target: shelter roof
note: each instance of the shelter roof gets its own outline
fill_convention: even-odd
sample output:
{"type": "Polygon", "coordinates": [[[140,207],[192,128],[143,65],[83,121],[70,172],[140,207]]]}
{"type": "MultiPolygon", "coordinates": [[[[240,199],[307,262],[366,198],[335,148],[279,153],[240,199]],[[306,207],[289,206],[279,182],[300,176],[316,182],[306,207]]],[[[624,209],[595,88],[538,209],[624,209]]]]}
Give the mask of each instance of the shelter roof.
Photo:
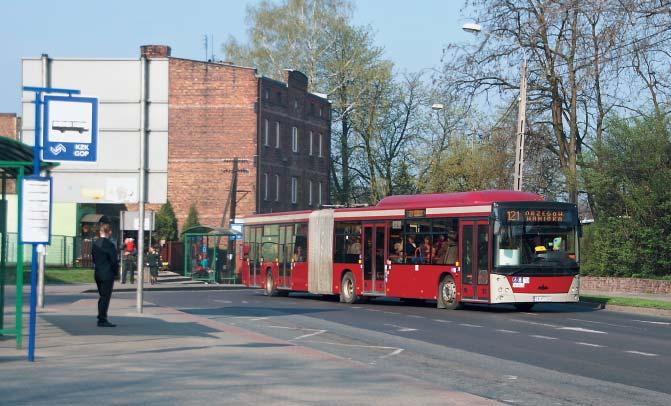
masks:
{"type": "MultiPolygon", "coordinates": [[[[19,168],[24,166],[24,175],[32,175],[33,169],[33,147],[7,137],[0,136],[0,171],[8,174],[10,178],[17,178],[19,173],[19,168]]],[[[58,165],[58,163],[46,162],[40,162],[41,169],[50,169],[58,165]]]]}

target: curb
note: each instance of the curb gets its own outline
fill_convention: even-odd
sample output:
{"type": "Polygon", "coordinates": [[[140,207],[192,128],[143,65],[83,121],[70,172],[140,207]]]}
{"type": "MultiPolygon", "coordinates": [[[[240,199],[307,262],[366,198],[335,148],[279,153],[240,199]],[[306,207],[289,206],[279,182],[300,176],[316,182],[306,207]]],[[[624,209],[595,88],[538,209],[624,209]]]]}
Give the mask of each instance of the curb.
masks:
{"type": "Polygon", "coordinates": [[[592,308],[596,310],[604,310],[622,313],[637,314],[648,315],[671,318],[671,310],[629,306],[624,306],[607,304],[585,301],[581,301],[575,304],[575,305],[592,308]]]}
{"type": "MultiPolygon", "coordinates": [[[[143,287],[143,291],[187,291],[210,290],[220,291],[231,290],[258,289],[256,288],[249,288],[245,286],[216,285],[215,285],[199,285],[195,286],[177,286],[155,287],[143,287]]],[[[125,287],[117,289],[116,286],[112,292],[135,292],[138,290],[134,287],[130,288],[125,287]]],[[[82,293],[98,293],[97,289],[88,289],[81,292],[82,293]]]]}

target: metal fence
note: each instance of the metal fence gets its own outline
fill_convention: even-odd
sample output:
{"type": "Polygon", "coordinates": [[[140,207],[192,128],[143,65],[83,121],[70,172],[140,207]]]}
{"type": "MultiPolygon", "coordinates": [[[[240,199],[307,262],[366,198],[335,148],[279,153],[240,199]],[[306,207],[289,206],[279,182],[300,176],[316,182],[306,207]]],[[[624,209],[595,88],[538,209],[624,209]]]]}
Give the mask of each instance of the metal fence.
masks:
{"type": "MultiPolygon", "coordinates": [[[[69,236],[51,235],[51,244],[46,246],[46,252],[45,265],[53,267],[72,267],[87,266],[87,261],[81,261],[91,254],[82,255],[83,248],[86,244],[79,238],[69,236]]],[[[7,265],[16,265],[18,237],[17,233],[7,233],[7,265]]],[[[27,244],[23,246],[24,254],[24,264],[30,264],[31,258],[31,245],[27,244]]],[[[2,236],[0,233],[0,244],[2,240],[2,236]]]]}

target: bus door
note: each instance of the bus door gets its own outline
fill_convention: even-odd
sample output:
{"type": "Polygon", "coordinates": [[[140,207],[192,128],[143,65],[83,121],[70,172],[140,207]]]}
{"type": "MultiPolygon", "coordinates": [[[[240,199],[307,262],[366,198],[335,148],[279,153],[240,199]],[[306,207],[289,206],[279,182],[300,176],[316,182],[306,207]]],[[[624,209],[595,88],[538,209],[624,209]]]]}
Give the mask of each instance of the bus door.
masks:
{"type": "Polygon", "coordinates": [[[291,288],[291,276],[293,264],[292,258],[294,249],[293,238],[293,234],[294,224],[290,225],[280,225],[279,252],[279,266],[278,273],[279,275],[278,286],[284,288],[291,288]]]}
{"type": "Polygon", "coordinates": [[[386,224],[364,224],[364,236],[362,245],[363,287],[364,293],[368,293],[380,295],[385,295],[385,274],[387,231],[386,224]]]}
{"type": "Polygon", "coordinates": [[[489,225],[487,221],[461,221],[460,230],[460,250],[462,281],[462,299],[468,299],[489,301],[490,294],[489,289],[490,256],[489,253],[489,225]]]}

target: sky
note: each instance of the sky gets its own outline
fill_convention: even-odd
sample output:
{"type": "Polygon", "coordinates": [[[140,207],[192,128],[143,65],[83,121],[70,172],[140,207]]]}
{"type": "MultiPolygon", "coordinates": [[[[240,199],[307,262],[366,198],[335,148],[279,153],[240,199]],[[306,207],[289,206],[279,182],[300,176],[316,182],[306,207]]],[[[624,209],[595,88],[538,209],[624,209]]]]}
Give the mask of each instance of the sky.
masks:
{"type": "MultiPolygon", "coordinates": [[[[258,3],[253,0],[190,0],[185,2],[144,0],[116,0],[112,1],[80,0],[7,0],[2,6],[3,22],[0,26],[0,112],[20,113],[21,57],[39,57],[43,52],[52,57],[111,58],[139,58],[139,46],[147,44],[171,45],[173,57],[205,60],[203,35],[213,36],[215,55],[221,56],[221,43],[231,35],[243,41],[246,37],[246,6],[258,3]]],[[[370,25],[375,33],[376,44],[385,48],[385,57],[393,61],[398,72],[411,72],[439,66],[443,47],[449,42],[466,42],[470,40],[469,34],[462,31],[461,26],[469,20],[459,15],[463,0],[355,0],[353,23],[357,25],[370,25]]]]}

